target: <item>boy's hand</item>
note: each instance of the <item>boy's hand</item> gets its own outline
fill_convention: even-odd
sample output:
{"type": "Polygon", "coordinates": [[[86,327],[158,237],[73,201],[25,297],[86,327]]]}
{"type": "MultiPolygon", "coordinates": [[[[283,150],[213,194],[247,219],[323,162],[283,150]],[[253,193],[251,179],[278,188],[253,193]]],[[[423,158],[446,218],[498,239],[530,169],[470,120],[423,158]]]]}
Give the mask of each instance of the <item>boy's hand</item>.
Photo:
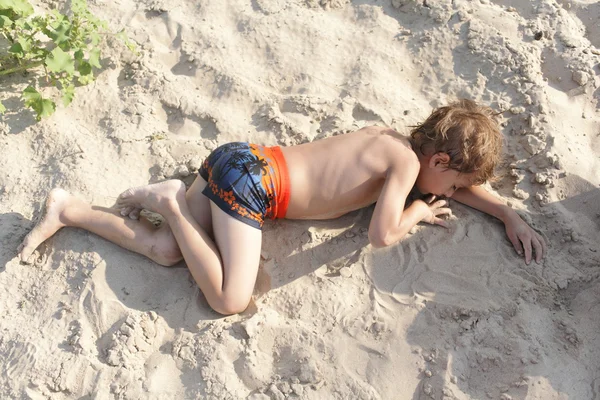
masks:
{"type": "Polygon", "coordinates": [[[447,200],[436,200],[436,196],[431,195],[422,200],[414,200],[416,204],[423,216],[421,221],[431,224],[436,224],[441,226],[445,228],[449,228],[448,222],[438,217],[444,215],[451,215],[452,213],[451,209],[447,207],[443,207],[448,204],[447,200]]]}
{"type": "Polygon", "coordinates": [[[532,257],[532,251],[535,251],[535,260],[538,264],[542,260],[547,250],[546,244],[543,238],[524,221],[514,210],[504,221],[506,233],[518,254],[522,256],[524,252],[526,264],[530,264],[532,257]]]}

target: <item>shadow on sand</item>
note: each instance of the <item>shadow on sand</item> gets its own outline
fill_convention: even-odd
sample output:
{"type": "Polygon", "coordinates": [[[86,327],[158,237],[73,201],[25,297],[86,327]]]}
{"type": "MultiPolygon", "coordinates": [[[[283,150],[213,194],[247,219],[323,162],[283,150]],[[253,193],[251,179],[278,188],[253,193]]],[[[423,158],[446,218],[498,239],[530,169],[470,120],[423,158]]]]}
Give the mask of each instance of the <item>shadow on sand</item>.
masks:
{"type": "MultiPolygon", "coordinates": [[[[417,375],[421,381],[412,399],[449,398],[466,394],[470,398],[505,398],[520,399],[548,395],[549,387],[563,398],[594,398],[600,391],[600,339],[596,336],[600,326],[600,253],[594,238],[600,237],[600,189],[575,175],[569,175],[570,185],[577,188],[578,195],[544,206],[540,215],[530,222],[545,236],[551,249],[543,263],[526,265],[515,253],[505,236],[502,224],[490,217],[460,206],[452,208],[469,220],[452,233],[451,241],[427,232],[427,240],[423,244],[403,243],[395,249],[372,252],[365,258],[376,290],[387,307],[401,314],[403,310],[419,310],[407,333],[407,341],[423,360],[417,375]],[[560,242],[564,235],[574,231],[583,236],[573,242],[560,242]],[[390,267],[391,251],[397,263],[390,267]]],[[[420,241],[418,233],[412,241],[420,241]]]]}

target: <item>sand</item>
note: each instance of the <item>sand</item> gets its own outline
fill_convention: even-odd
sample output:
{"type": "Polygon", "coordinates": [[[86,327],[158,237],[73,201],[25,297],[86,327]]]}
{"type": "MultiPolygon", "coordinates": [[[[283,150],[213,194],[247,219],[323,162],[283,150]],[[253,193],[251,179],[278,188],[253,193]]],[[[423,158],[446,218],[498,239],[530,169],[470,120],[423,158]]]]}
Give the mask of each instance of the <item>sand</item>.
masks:
{"type": "MultiPolygon", "coordinates": [[[[331,0],[91,1],[89,7],[116,31],[124,27],[138,48],[138,55],[110,36],[103,48],[102,67],[94,84],[78,88],[74,102],[38,124],[30,111],[14,111],[26,82],[20,75],[2,78],[0,98],[10,110],[0,118],[0,330],[0,398],[31,399],[504,399],[600,399],[600,67],[600,3],[590,0],[450,0],[331,0]],[[420,225],[401,243],[385,249],[372,249],[366,235],[372,207],[329,222],[276,221],[265,225],[262,261],[253,301],[245,313],[224,318],[211,311],[184,265],[167,269],[82,230],[65,228],[38,249],[33,265],[20,265],[15,249],[40,216],[47,193],[56,186],[97,205],[110,206],[123,189],[175,177],[190,183],[201,161],[218,145],[235,140],[284,145],[302,143],[376,124],[390,126],[404,133],[436,107],[459,97],[471,98],[499,110],[506,153],[500,180],[487,188],[518,210],[546,239],[550,247],[544,263],[527,265],[514,252],[499,221],[454,202],[450,229],[420,225]]],[[[62,1],[35,1],[38,11],[62,5],[62,1]]]]}

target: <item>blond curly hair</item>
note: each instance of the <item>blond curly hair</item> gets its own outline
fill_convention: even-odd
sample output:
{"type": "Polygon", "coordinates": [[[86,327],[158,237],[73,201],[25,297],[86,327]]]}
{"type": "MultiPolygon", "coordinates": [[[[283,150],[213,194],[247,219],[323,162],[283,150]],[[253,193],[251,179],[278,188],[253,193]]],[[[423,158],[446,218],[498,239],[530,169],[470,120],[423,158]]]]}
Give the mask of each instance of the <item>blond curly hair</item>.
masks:
{"type": "Polygon", "coordinates": [[[435,109],[423,123],[413,127],[411,134],[414,146],[423,154],[447,153],[450,158],[448,167],[463,173],[474,173],[474,184],[477,185],[493,179],[495,169],[501,159],[503,137],[500,131],[492,109],[478,104],[473,101],[465,99],[461,99],[446,106],[435,109]]]}

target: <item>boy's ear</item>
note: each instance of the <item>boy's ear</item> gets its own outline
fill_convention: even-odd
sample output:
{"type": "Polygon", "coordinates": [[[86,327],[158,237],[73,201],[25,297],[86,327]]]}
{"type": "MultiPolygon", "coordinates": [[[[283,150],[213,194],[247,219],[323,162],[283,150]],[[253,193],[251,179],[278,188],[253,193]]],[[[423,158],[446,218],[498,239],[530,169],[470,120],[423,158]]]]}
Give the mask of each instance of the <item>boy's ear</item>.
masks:
{"type": "Polygon", "coordinates": [[[443,152],[436,152],[430,159],[429,166],[432,168],[438,167],[447,168],[450,162],[450,157],[447,153],[443,152]]]}

